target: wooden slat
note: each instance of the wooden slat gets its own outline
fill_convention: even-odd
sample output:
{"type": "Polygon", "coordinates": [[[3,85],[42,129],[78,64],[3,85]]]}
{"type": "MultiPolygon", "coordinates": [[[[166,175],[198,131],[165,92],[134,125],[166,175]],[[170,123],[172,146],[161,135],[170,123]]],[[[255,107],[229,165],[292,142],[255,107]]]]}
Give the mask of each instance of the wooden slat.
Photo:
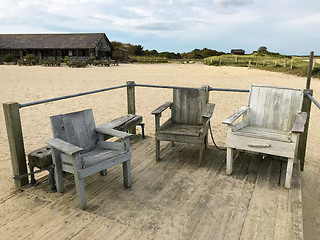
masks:
{"type": "Polygon", "coordinates": [[[221,123],[225,124],[231,124],[246,112],[249,108],[250,107],[244,106],[243,106],[239,109],[228,118],[221,123]]]}
{"type": "Polygon", "coordinates": [[[156,109],[154,111],[153,110],[151,114],[157,114],[161,113],[166,109],[172,105],[172,102],[165,102],[164,104],[160,106],[156,109]]]}

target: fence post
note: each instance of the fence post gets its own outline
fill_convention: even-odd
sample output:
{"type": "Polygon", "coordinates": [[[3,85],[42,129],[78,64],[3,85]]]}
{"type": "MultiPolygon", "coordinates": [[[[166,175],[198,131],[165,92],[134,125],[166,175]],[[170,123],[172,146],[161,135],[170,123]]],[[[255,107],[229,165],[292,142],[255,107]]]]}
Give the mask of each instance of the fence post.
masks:
{"type": "Polygon", "coordinates": [[[308,132],[310,115],[311,109],[311,101],[307,95],[306,94],[308,93],[312,95],[314,90],[306,89],[304,92],[302,108],[302,112],[305,112],[309,115],[307,115],[307,120],[306,120],[304,132],[301,134],[300,134],[298,150],[298,155],[297,157],[300,161],[300,170],[302,171],[304,170],[304,166],[306,149],[308,132]]]}
{"type": "MultiPolygon", "coordinates": [[[[3,108],[6,125],[8,139],[11,158],[13,174],[14,176],[18,175],[22,175],[27,173],[27,169],[25,153],[20,116],[19,108],[19,104],[16,102],[10,102],[8,103],[3,103],[3,108]]],[[[15,187],[16,189],[20,189],[24,185],[28,184],[28,176],[20,179],[14,179],[15,187]]]]}
{"type": "Polygon", "coordinates": [[[312,73],[313,61],[314,53],[312,50],[310,53],[309,60],[308,73],[307,78],[306,89],[310,89],[311,79],[312,73]]]}
{"type": "MultiPolygon", "coordinates": [[[[136,113],[135,104],[135,82],[133,81],[127,81],[127,102],[128,114],[134,114],[136,113]]],[[[129,132],[133,134],[136,134],[136,129],[134,125],[133,127],[129,129],[129,132]]]]}
{"type": "Polygon", "coordinates": [[[252,67],[251,66],[251,58],[248,62],[248,68],[252,67]]]}

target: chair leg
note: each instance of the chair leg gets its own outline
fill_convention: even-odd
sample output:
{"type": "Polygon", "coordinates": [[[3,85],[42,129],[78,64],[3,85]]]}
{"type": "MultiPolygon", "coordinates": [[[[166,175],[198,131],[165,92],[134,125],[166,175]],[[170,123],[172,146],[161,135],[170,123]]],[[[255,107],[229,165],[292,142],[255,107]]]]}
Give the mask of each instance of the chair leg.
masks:
{"type": "Polygon", "coordinates": [[[57,192],[57,189],[55,184],[54,173],[54,168],[52,167],[50,167],[48,171],[49,171],[50,181],[51,187],[50,192],[57,192]]]}
{"type": "Polygon", "coordinates": [[[159,140],[155,140],[156,142],[156,161],[159,161],[160,159],[160,141],[159,140]]]}
{"type": "Polygon", "coordinates": [[[129,161],[123,162],[123,175],[124,183],[125,187],[130,188],[132,184],[131,171],[131,160],[127,160],[129,161]]]}
{"type": "Polygon", "coordinates": [[[30,162],[28,163],[31,175],[31,185],[34,186],[37,184],[36,180],[33,173],[34,171],[34,167],[30,162]]]}
{"type": "Polygon", "coordinates": [[[209,149],[208,148],[208,133],[205,137],[205,150],[209,149]]]}
{"type": "Polygon", "coordinates": [[[232,170],[233,160],[233,149],[228,147],[227,148],[227,152],[226,167],[226,174],[230,175],[232,173],[233,169],[232,170]]]}
{"type": "Polygon", "coordinates": [[[287,166],[286,177],[285,184],[285,188],[289,188],[288,189],[290,188],[292,175],[293,167],[294,159],[292,158],[288,158],[287,166]]]}
{"type": "Polygon", "coordinates": [[[100,175],[102,176],[106,176],[107,174],[107,169],[103,169],[105,170],[100,171],[100,175]]]}
{"type": "Polygon", "coordinates": [[[172,141],[171,143],[171,147],[175,146],[175,142],[172,141]]]}
{"type": "Polygon", "coordinates": [[[54,166],[54,175],[56,187],[58,192],[62,193],[66,190],[64,188],[63,177],[63,173],[61,165],[61,163],[59,154],[60,153],[52,148],[51,147],[52,158],[54,166]]]}
{"type": "Polygon", "coordinates": [[[199,156],[198,167],[200,167],[203,159],[203,153],[205,148],[205,144],[203,141],[200,146],[200,152],[199,156]]]}
{"type": "Polygon", "coordinates": [[[74,173],[74,178],[75,182],[77,195],[80,203],[80,205],[83,210],[87,208],[87,203],[85,189],[84,179],[80,179],[77,172],[74,173]]]}

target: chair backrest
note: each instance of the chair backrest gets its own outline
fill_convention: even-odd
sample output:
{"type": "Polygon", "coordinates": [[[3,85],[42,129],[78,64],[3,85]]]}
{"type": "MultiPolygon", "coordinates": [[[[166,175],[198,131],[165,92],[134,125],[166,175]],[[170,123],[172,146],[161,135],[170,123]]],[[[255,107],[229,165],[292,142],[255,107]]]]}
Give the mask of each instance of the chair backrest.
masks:
{"type": "Polygon", "coordinates": [[[60,139],[82,148],[84,149],[84,153],[93,150],[95,147],[98,139],[95,130],[95,124],[93,114],[91,109],[61,115],[51,116],[50,118],[52,129],[53,136],[60,139]]]}
{"type": "Polygon", "coordinates": [[[250,125],[267,128],[276,129],[284,131],[290,131],[292,128],[297,115],[301,110],[303,98],[303,91],[299,89],[276,87],[271,86],[251,85],[251,88],[249,98],[249,105],[250,109],[249,116],[250,125]]]}
{"type": "Polygon", "coordinates": [[[205,107],[209,100],[209,93],[208,86],[204,86],[200,89],[174,89],[173,92],[172,118],[173,123],[193,125],[202,125],[202,113],[205,107]]]}

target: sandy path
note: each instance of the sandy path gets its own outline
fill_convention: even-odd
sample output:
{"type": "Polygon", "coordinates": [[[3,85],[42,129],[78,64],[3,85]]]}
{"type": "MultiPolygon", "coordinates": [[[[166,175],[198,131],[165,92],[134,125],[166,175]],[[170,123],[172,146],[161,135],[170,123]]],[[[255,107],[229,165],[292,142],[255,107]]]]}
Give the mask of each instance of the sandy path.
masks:
{"type": "MultiPolygon", "coordinates": [[[[0,66],[0,87],[1,91],[0,102],[16,101],[20,103],[24,103],[93,90],[124,84],[128,81],[135,81],[136,83],[199,87],[203,85],[220,88],[230,88],[249,89],[250,84],[259,84],[283,86],[301,88],[305,88],[305,78],[245,68],[223,67],[211,67],[198,64],[189,65],[171,64],[147,65],[130,64],[107,68],[90,67],[83,69],[77,69],[65,67],[57,68],[52,68],[37,66],[29,67],[7,66],[0,66]]],[[[44,141],[51,137],[49,116],[62,113],[90,108],[92,108],[98,124],[126,113],[126,89],[119,89],[108,92],[95,94],[21,109],[21,114],[26,153],[44,145],[44,141]]],[[[319,183],[320,177],[320,170],[319,155],[317,150],[320,145],[320,110],[312,106],[305,170],[303,174],[303,194],[305,239],[317,239],[320,233],[318,229],[320,222],[320,209],[319,205],[320,193],[319,183]]],[[[226,127],[220,123],[241,106],[247,103],[248,93],[241,93],[211,92],[209,101],[217,104],[212,122],[216,142],[220,145],[225,145],[226,127]]],[[[143,115],[146,126],[146,135],[154,135],[154,117],[149,113],[161,104],[172,98],[171,90],[147,88],[136,88],[136,102],[137,114],[143,115]]],[[[13,191],[12,171],[2,108],[0,109],[0,199],[5,197],[13,191]]],[[[316,99],[320,101],[320,80],[313,80],[311,84],[316,99]]]]}

